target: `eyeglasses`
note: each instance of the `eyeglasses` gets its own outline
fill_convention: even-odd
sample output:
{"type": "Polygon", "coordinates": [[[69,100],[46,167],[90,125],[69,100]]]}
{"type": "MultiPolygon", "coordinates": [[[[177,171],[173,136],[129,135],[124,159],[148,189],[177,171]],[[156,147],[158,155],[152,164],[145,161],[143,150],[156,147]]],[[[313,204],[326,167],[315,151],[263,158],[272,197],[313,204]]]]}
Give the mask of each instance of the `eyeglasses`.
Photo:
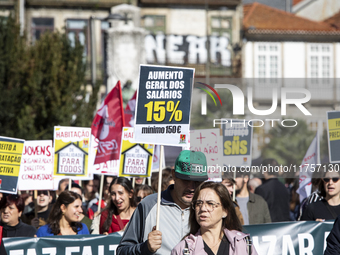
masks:
{"type": "Polygon", "coordinates": [[[41,190],[43,191],[39,191],[37,192],[38,196],[43,195],[49,196],[47,195],[49,195],[47,190],[41,190]]]}
{"type": "Polygon", "coordinates": [[[323,178],[323,181],[326,183],[330,182],[331,179],[333,182],[334,183],[338,182],[340,178],[338,177],[335,177],[331,178],[323,178]]]}
{"type": "Polygon", "coordinates": [[[206,201],[198,200],[197,200],[192,202],[192,208],[195,210],[201,209],[205,203],[205,206],[206,210],[210,212],[214,210],[214,209],[220,205],[221,204],[211,200],[206,201]]]}
{"type": "Polygon", "coordinates": [[[136,197],[137,202],[140,202],[143,198],[139,196],[136,197]]]}

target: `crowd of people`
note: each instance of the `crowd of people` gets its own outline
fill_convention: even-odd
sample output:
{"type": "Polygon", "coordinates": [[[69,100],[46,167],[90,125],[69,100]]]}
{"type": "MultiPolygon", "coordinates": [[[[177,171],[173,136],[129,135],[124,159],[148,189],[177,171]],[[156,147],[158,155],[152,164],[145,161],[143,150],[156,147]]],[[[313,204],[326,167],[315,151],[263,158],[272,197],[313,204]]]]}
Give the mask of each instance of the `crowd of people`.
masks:
{"type": "MultiPolygon", "coordinates": [[[[228,172],[222,174],[222,183],[208,181],[207,173],[195,171],[193,166],[201,165],[206,167],[206,160],[203,153],[184,150],[179,155],[174,166],[163,170],[162,175],[161,211],[162,215],[158,230],[156,228],[158,173],[154,173],[150,179],[136,178],[134,180],[123,177],[105,176],[102,197],[99,199],[99,177],[95,176],[93,180],[83,181],[80,185],[67,179],[61,180],[57,191],[49,190],[39,190],[35,202],[32,192],[23,192],[19,195],[3,194],[0,202],[1,218],[0,229],[3,237],[40,237],[58,235],[76,235],[122,233],[122,238],[117,250],[117,254],[125,255],[140,254],[257,254],[255,248],[251,244],[249,235],[242,233],[242,225],[259,224],[276,222],[302,220],[321,221],[335,219],[340,215],[340,173],[328,171],[322,176],[313,176],[313,193],[300,204],[297,193],[298,179],[288,179],[284,181],[278,173],[265,172],[262,178],[237,171],[235,175],[228,172]]],[[[274,166],[279,164],[273,159],[266,159],[261,164],[274,166]]],[[[4,247],[2,242],[0,250],[4,247]]]]}

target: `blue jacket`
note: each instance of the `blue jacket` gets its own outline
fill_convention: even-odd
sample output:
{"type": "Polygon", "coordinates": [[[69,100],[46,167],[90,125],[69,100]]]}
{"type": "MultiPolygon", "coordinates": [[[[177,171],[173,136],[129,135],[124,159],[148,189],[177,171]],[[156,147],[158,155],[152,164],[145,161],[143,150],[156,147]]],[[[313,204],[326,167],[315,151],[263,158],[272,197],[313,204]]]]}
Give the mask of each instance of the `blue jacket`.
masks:
{"type": "MultiPolygon", "coordinates": [[[[36,232],[37,237],[54,236],[53,232],[52,234],[51,231],[51,230],[48,224],[43,226],[42,226],[38,229],[37,234],[36,232]]],[[[82,224],[82,229],[78,231],[77,235],[88,235],[90,234],[88,229],[86,225],[84,223],[80,223],[82,224]]]]}

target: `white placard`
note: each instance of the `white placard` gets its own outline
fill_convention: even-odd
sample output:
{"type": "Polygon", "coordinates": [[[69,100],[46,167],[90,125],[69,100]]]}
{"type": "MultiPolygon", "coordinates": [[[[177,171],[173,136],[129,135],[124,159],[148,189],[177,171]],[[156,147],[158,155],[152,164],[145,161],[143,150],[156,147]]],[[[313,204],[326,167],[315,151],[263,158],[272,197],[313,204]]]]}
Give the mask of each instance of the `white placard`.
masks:
{"type": "Polygon", "coordinates": [[[19,175],[18,186],[18,190],[48,190],[53,189],[53,157],[54,151],[52,145],[52,140],[40,140],[38,141],[25,141],[19,175]]]}

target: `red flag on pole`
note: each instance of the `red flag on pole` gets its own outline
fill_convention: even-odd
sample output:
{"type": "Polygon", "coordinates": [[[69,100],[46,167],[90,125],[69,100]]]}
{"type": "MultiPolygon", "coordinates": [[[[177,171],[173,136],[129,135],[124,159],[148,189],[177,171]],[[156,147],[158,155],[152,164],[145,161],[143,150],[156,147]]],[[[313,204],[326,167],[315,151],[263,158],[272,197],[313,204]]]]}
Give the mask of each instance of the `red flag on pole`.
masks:
{"type": "Polygon", "coordinates": [[[118,160],[120,156],[120,152],[122,129],[124,125],[124,119],[123,106],[122,93],[120,81],[118,81],[116,85],[110,92],[106,97],[100,108],[98,110],[94,119],[92,123],[91,132],[98,142],[97,152],[95,160],[95,164],[98,164],[112,160],[118,160]]]}
{"type": "Polygon", "coordinates": [[[136,101],[137,91],[135,91],[134,95],[132,97],[128,102],[127,104],[124,112],[125,116],[125,126],[128,127],[134,127],[134,119],[135,113],[136,101]]]}

